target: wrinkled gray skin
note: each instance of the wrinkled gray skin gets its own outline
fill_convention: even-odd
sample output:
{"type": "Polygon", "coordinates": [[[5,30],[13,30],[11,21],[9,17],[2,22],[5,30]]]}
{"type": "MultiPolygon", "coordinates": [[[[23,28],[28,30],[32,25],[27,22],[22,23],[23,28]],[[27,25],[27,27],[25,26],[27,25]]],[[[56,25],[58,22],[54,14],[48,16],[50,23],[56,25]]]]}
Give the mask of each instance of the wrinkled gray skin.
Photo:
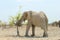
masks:
{"type": "Polygon", "coordinates": [[[28,20],[28,23],[26,28],[26,32],[25,36],[28,36],[28,33],[31,26],[32,28],[32,35],[30,36],[35,36],[35,26],[40,27],[44,30],[43,37],[47,37],[48,36],[47,32],[48,28],[48,20],[44,12],[40,11],[42,12],[35,12],[31,11],[27,11],[25,12],[24,12],[21,18],[21,19],[16,22],[16,25],[21,25],[22,22],[26,20],[28,20]]]}

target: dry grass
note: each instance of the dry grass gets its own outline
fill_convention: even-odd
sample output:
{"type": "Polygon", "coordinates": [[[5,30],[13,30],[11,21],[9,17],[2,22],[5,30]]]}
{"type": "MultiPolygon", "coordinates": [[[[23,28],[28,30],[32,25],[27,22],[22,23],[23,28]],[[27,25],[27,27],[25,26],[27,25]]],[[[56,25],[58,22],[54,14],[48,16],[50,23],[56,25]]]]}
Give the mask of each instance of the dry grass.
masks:
{"type": "MultiPolygon", "coordinates": [[[[19,27],[20,37],[16,37],[16,28],[10,28],[1,30],[3,29],[1,27],[0,30],[0,40],[60,40],[60,28],[59,27],[55,27],[49,26],[48,29],[48,37],[44,37],[46,38],[42,37],[43,35],[43,30],[41,28],[37,27],[36,26],[35,32],[35,36],[33,37],[27,37],[23,36],[25,35],[26,26],[21,26],[23,27],[19,27]]],[[[29,35],[31,35],[31,29],[30,27],[29,35]]]]}

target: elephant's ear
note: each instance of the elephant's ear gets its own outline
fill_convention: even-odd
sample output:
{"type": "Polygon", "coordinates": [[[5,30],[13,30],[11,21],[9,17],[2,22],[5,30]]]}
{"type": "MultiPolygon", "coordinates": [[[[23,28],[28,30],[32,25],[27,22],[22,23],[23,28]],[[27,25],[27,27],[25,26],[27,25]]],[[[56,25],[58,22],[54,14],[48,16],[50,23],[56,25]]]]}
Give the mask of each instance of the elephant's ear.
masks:
{"type": "Polygon", "coordinates": [[[24,12],[23,16],[25,19],[30,20],[32,16],[32,11],[27,11],[25,12],[24,12]]]}
{"type": "Polygon", "coordinates": [[[32,15],[32,11],[28,11],[27,14],[27,19],[30,20],[31,20],[32,15]]]}

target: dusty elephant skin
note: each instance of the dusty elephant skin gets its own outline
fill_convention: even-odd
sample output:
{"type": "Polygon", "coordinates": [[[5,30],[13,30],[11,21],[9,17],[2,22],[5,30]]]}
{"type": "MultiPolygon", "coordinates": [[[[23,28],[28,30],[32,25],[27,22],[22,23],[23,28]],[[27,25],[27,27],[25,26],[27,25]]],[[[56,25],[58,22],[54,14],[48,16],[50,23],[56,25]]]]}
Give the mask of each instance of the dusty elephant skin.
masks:
{"type": "Polygon", "coordinates": [[[21,19],[16,22],[16,25],[19,25],[20,23],[20,26],[22,22],[26,20],[28,20],[28,23],[26,28],[26,32],[25,36],[28,36],[28,33],[31,26],[32,28],[32,36],[31,34],[32,38],[35,34],[35,26],[41,27],[44,31],[43,36],[43,37],[47,37],[48,36],[47,32],[48,28],[48,20],[44,12],[43,11],[37,12],[31,11],[28,11],[24,12],[21,18],[21,19]]]}

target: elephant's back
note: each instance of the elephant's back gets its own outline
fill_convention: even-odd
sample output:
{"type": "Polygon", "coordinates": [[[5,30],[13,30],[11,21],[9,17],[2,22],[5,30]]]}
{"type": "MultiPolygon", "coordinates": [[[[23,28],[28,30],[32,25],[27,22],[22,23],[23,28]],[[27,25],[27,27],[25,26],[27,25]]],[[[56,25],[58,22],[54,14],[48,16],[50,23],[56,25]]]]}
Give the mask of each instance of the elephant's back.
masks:
{"type": "Polygon", "coordinates": [[[32,16],[35,17],[39,17],[43,18],[46,17],[45,13],[42,11],[38,12],[32,12],[32,16]]]}
{"type": "Polygon", "coordinates": [[[45,16],[44,12],[40,11],[42,12],[37,13],[33,13],[32,16],[32,23],[37,26],[41,26],[45,23],[46,15],[45,16]]]}

